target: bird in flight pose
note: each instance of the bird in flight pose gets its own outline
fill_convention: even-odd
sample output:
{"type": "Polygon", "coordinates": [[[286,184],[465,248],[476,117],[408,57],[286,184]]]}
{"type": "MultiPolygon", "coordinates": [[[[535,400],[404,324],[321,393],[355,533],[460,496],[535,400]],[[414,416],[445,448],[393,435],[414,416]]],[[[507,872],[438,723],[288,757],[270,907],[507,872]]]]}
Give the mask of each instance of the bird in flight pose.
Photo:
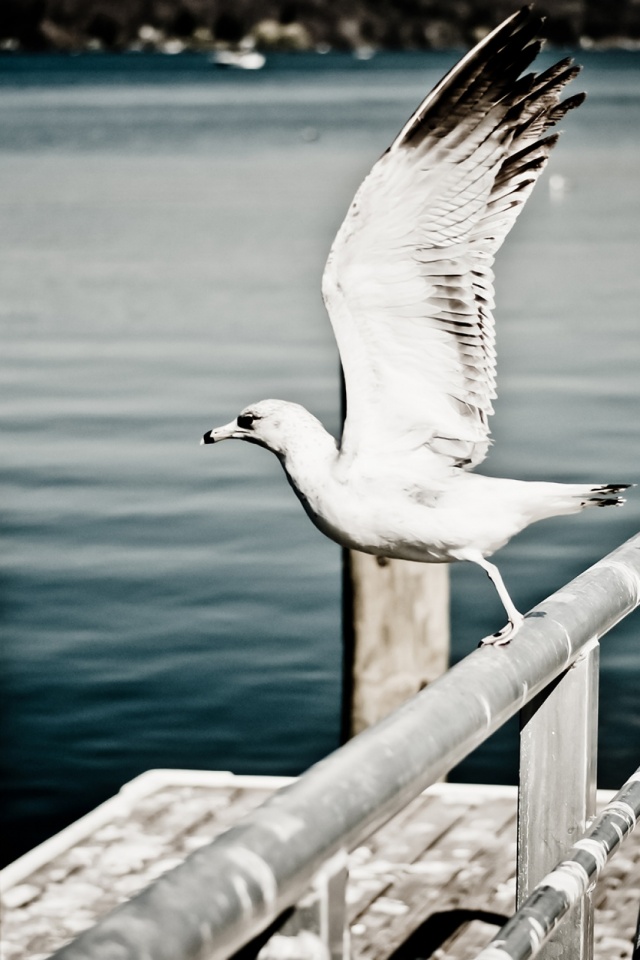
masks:
{"type": "Polygon", "coordinates": [[[323,294],[340,353],[346,385],[346,417],[339,445],[302,405],[271,399],[250,404],[231,423],[206,432],[202,441],[205,445],[232,438],[264,446],[276,455],[310,519],[322,532],[342,546],[379,556],[426,562],[470,561],[481,567],[494,583],[509,619],[505,627],[482,643],[506,644],[524,621],[511,599],[496,566],[487,559],[528,525],[542,519],[625,502],[618,495],[629,484],[572,484],[489,478],[471,471],[486,458],[496,367],[492,262],[547,162],[558,136],[547,131],[585,98],[582,93],[560,102],[562,89],[580,70],[567,58],[541,73],[522,74],[540,52],[542,19],[526,7],[509,18],[466,55],[427,96],[360,186],[331,248],[323,278],[323,294]]]}

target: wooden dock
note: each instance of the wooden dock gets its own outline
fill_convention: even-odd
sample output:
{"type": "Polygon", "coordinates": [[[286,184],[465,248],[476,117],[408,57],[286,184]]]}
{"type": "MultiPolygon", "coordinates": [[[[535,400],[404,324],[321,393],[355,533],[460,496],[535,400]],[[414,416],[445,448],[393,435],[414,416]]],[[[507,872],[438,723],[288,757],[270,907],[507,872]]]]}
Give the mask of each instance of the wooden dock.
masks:
{"type": "MultiPolygon", "coordinates": [[[[354,960],[413,960],[418,957],[439,960],[471,960],[515,909],[516,787],[440,783],[435,784],[349,856],[348,906],[354,960]]],[[[148,772],[125,786],[117,796],[9,866],[1,874],[3,920],[0,953],[4,960],[42,960],[105,914],[237,822],[278,788],[291,781],[282,778],[252,777],[194,771],[162,770],[148,772]]],[[[630,960],[640,900],[640,829],[606,867],[595,894],[595,960],[630,960]]],[[[599,806],[613,795],[599,792],[599,806]]]]}

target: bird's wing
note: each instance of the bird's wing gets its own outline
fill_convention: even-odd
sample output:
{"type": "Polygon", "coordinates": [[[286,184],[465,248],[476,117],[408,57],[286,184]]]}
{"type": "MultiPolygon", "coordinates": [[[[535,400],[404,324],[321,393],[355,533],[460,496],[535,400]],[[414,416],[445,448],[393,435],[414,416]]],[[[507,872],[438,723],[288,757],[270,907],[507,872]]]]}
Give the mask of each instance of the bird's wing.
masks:
{"type": "Polygon", "coordinates": [[[562,88],[580,70],[566,59],[543,73],[519,76],[539,53],[541,20],[526,8],[512,16],[466,55],[426,98],[361,185],[334,242],[323,276],[323,293],[339,348],[346,382],[347,413],[341,449],[345,462],[356,456],[421,453],[435,463],[474,466],[484,459],[489,443],[488,419],[495,394],[495,367],[492,260],[542,171],[557,136],[547,136],[547,129],[584,98],[582,94],[559,103],[562,88]]]}

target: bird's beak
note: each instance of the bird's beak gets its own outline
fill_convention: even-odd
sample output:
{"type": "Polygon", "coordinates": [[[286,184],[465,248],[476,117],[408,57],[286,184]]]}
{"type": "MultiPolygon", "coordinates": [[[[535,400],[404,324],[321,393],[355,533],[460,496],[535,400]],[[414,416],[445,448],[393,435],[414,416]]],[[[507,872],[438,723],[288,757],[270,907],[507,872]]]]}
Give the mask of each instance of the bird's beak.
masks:
{"type": "Polygon", "coordinates": [[[201,440],[201,444],[212,444],[224,440],[234,438],[241,438],[243,434],[235,419],[229,423],[223,426],[207,431],[201,440]]]}

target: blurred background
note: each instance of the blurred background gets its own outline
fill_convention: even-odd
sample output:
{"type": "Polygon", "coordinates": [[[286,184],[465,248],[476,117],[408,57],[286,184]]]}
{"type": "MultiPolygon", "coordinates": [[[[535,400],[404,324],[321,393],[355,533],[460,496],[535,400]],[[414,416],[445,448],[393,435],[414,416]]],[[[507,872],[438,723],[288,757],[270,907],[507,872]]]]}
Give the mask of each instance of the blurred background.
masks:
{"type": "MultiPolygon", "coordinates": [[[[5,0],[0,9],[0,318],[2,328],[3,540],[0,574],[5,860],[12,859],[114,793],[122,783],[151,766],[229,769],[239,773],[296,774],[339,744],[341,680],[340,551],[310,526],[273,456],[250,445],[198,446],[204,430],[227,421],[250,401],[272,396],[303,403],[339,434],[339,360],[318,291],[327,250],[358,184],[417,104],[466,47],[519,5],[510,3],[218,2],[211,1],[5,0]]],[[[483,472],[526,479],[609,482],[640,481],[640,356],[638,243],[640,216],[640,3],[554,2],[548,30],[556,45],[573,45],[585,70],[571,91],[588,90],[587,103],[564,121],[565,136],[496,263],[499,387],[493,447],[483,472]]],[[[640,528],[640,493],[634,492],[624,510],[592,512],[531,527],[499,554],[499,565],[516,604],[525,611],[640,528]]],[[[640,621],[636,614],[602,641],[599,784],[617,788],[637,765],[640,748],[640,621]]],[[[504,621],[500,602],[480,570],[452,568],[452,660],[458,660],[504,621]]],[[[455,780],[515,782],[518,732],[511,723],[452,773],[455,780]]],[[[566,53],[545,51],[540,68],[566,53]]]]}
{"type": "MultiPolygon", "coordinates": [[[[326,48],[349,50],[361,48],[412,50],[469,46],[522,5],[518,0],[308,0],[100,0],[4,0],[0,10],[0,34],[12,49],[56,50],[159,48],[173,53],[185,48],[202,49],[238,45],[296,51],[326,48]]],[[[547,17],[547,37],[554,45],[625,45],[637,43],[640,38],[640,2],[634,0],[557,0],[536,4],[536,9],[547,17]]]]}

